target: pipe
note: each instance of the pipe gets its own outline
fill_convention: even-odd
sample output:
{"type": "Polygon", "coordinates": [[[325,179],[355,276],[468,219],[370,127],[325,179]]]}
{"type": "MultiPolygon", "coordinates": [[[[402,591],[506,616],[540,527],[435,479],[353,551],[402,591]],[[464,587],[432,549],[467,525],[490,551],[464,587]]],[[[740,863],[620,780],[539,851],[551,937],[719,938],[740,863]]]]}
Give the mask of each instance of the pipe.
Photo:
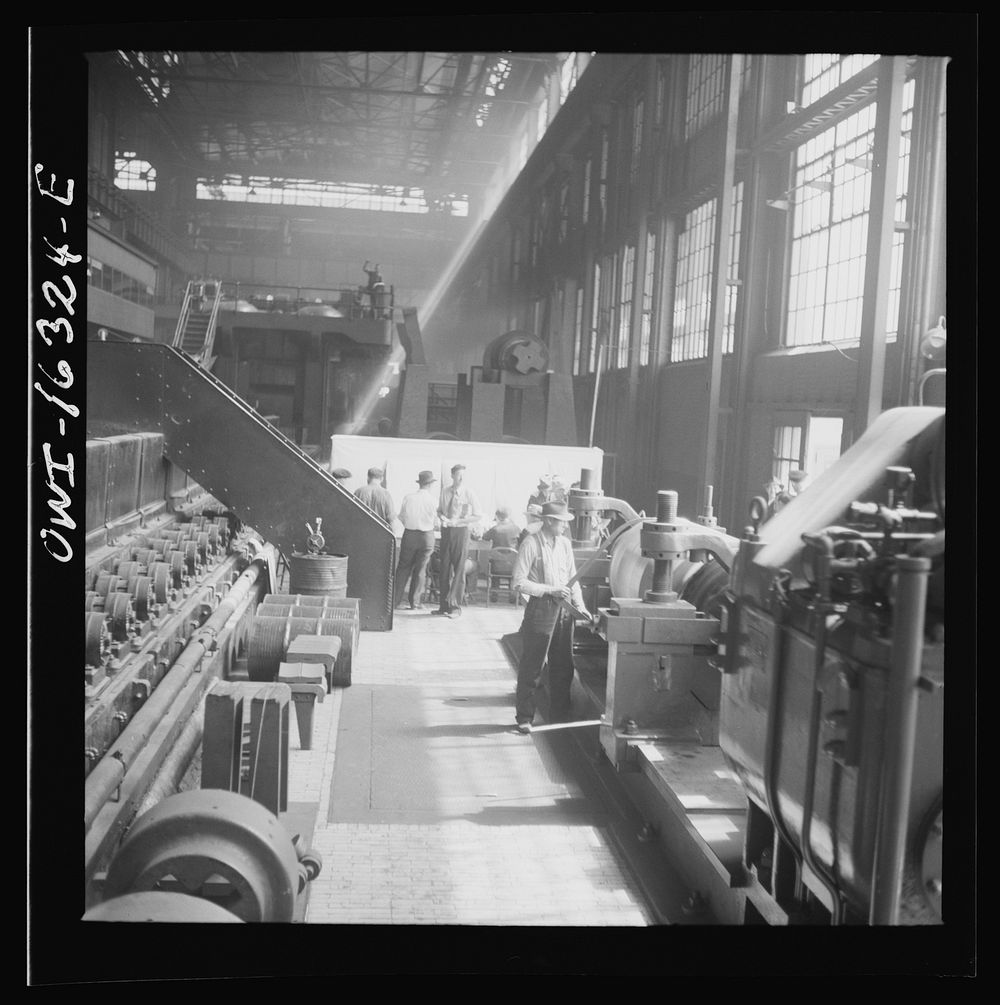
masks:
{"type": "Polygon", "coordinates": [[[599,348],[592,404],[588,445],[591,449],[594,444],[594,435],[596,419],[597,405],[599,386],[605,351],[605,345],[601,344],[599,348]]]}
{"type": "Polygon", "coordinates": [[[873,925],[894,925],[898,923],[898,913],[905,859],[919,696],[918,684],[921,670],[927,588],[931,562],[928,558],[901,556],[897,558],[897,578],[893,620],[893,634],[886,702],[885,745],[869,921],[873,925]]]}
{"type": "MultiPolygon", "coordinates": [[[[153,782],[136,812],[137,818],[164,799],[175,793],[203,739],[204,731],[204,700],[193,713],[162,764],[153,782]]],[[[215,681],[206,690],[206,694],[211,691],[215,681]]]]}
{"type": "Polygon", "coordinates": [[[149,700],[140,708],[117,741],[88,776],[85,785],[85,830],[89,830],[101,809],[121,783],[130,766],[139,754],[180,691],[197,668],[218,632],[249,593],[252,586],[267,568],[268,552],[273,546],[268,545],[242,574],[221,603],[176,660],[149,700]]]}

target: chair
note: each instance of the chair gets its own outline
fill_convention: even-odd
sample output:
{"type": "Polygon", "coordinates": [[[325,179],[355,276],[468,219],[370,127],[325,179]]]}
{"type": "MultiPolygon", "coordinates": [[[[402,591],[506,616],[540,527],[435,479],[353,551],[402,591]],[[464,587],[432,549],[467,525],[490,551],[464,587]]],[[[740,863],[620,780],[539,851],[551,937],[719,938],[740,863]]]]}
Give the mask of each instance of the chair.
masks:
{"type": "Polygon", "coordinates": [[[518,604],[518,597],[512,586],[512,575],[517,553],[516,549],[510,548],[494,548],[489,553],[486,598],[486,603],[488,607],[494,591],[506,590],[511,603],[518,604]]]}

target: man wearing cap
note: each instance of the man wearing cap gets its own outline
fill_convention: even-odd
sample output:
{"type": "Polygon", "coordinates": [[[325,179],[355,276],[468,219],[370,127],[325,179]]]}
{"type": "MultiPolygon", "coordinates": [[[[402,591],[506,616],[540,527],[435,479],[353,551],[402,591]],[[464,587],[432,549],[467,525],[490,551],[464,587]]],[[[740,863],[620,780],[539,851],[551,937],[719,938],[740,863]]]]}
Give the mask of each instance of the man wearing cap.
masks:
{"type": "Polygon", "coordinates": [[[419,486],[418,490],[405,496],[401,504],[398,516],[404,528],[400,549],[400,555],[395,575],[394,596],[394,607],[402,606],[404,592],[408,592],[409,609],[419,610],[424,589],[426,570],[434,545],[434,530],[438,520],[437,513],[438,501],[431,489],[437,480],[431,471],[420,471],[417,481],[419,486]]]}
{"type": "Polygon", "coordinates": [[[490,542],[494,548],[513,548],[517,547],[520,532],[520,528],[510,519],[509,512],[506,507],[500,507],[495,511],[496,524],[483,535],[483,540],[490,542]]]}
{"type": "Polygon", "coordinates": [[[554,722],[565,720],[570,712],[570,690],[573,678],[572,645],[574,618],[559,602],[563,600],[587,615],[579,583],[568,584],[575,575],[575,561],[570,540],[563,533],[563,527],[574,519],[563,503],[549,502],[542,507],[542,528],[526,537],[520,547],[512,576],[513,589],[529,597],[521,629],[522,654],[519,666],[515,703],[515,718],[519,732],[530,733],[536,707],[535,684],[547,659],[548,669],[549,719],[554,722]]]}
{"type": "Polygon", "coordinates": [[[439,588],[440,604],[439,609],[433,613],[454,618],[461,614],[461,607],[465,584],[465,567],[468,551],[470,527],[480,522],[481,514],[479,503],[474,493],[464,483],[465,464],[456,464],[451,468],[452,484],[442,492],[438,511],[441,527],[439,588]]]}
{"type": "Polygon", "coordinates": [[[346,488],[345,482],[352,477],[350,470],[343,468],[336,468],[331,471],[332,476],[346,488]]]}
{"type": "Polygon", "coordinates": [[[391,526],[395,512],[393,501],[389,492],[382,486],[383,470],[377,467],[371,467],[367,473],[368,481],[366,485],[358,488],[354,494],[363,503],[391,526]]]}

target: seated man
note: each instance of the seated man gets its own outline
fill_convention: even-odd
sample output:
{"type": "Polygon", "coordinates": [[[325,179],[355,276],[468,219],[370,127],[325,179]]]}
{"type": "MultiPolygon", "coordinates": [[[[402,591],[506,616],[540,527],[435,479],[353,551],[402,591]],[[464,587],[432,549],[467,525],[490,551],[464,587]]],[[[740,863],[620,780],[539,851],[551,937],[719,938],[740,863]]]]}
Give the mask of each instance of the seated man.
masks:
{"type": "Polygon", "coordinates": [[[483,540],[490,542],[494,548],[517,548],[520,532],[520,528],[510,519],[508,509],[500,506],[496,511],[496,524],[483,535],[483,540]]]}

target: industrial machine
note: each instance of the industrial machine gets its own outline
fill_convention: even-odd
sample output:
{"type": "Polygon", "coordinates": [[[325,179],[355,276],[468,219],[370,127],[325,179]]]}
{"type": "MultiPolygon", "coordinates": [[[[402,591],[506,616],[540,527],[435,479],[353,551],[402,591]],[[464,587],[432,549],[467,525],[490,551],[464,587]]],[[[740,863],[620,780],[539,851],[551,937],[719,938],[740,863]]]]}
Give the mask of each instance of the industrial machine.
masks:
{"type": "MultiPolygon", "coordinates": [[[[597,633],[607,642],[600,748],[646,821],[646,837],[655,836],[692,893],[684,913],[719,923],[934,924],[942,921],[944,566],[944,410],[919,407],[885,412],[844,456],[768,522],[762,498],[751,506],[752,523],[738,541],[717,527],[709,509],[693,522],[678,517],[676,493],[659,492],[656,517],[646,518],[586,483],[571,492],[580,582],[605,591],[597,633]],[[595,513],[618,512],[623,522],[602,546],[589,546],[578,529],[595,513]]],[[[581,652],[577,671],[589,661],[581,652]]]]}

